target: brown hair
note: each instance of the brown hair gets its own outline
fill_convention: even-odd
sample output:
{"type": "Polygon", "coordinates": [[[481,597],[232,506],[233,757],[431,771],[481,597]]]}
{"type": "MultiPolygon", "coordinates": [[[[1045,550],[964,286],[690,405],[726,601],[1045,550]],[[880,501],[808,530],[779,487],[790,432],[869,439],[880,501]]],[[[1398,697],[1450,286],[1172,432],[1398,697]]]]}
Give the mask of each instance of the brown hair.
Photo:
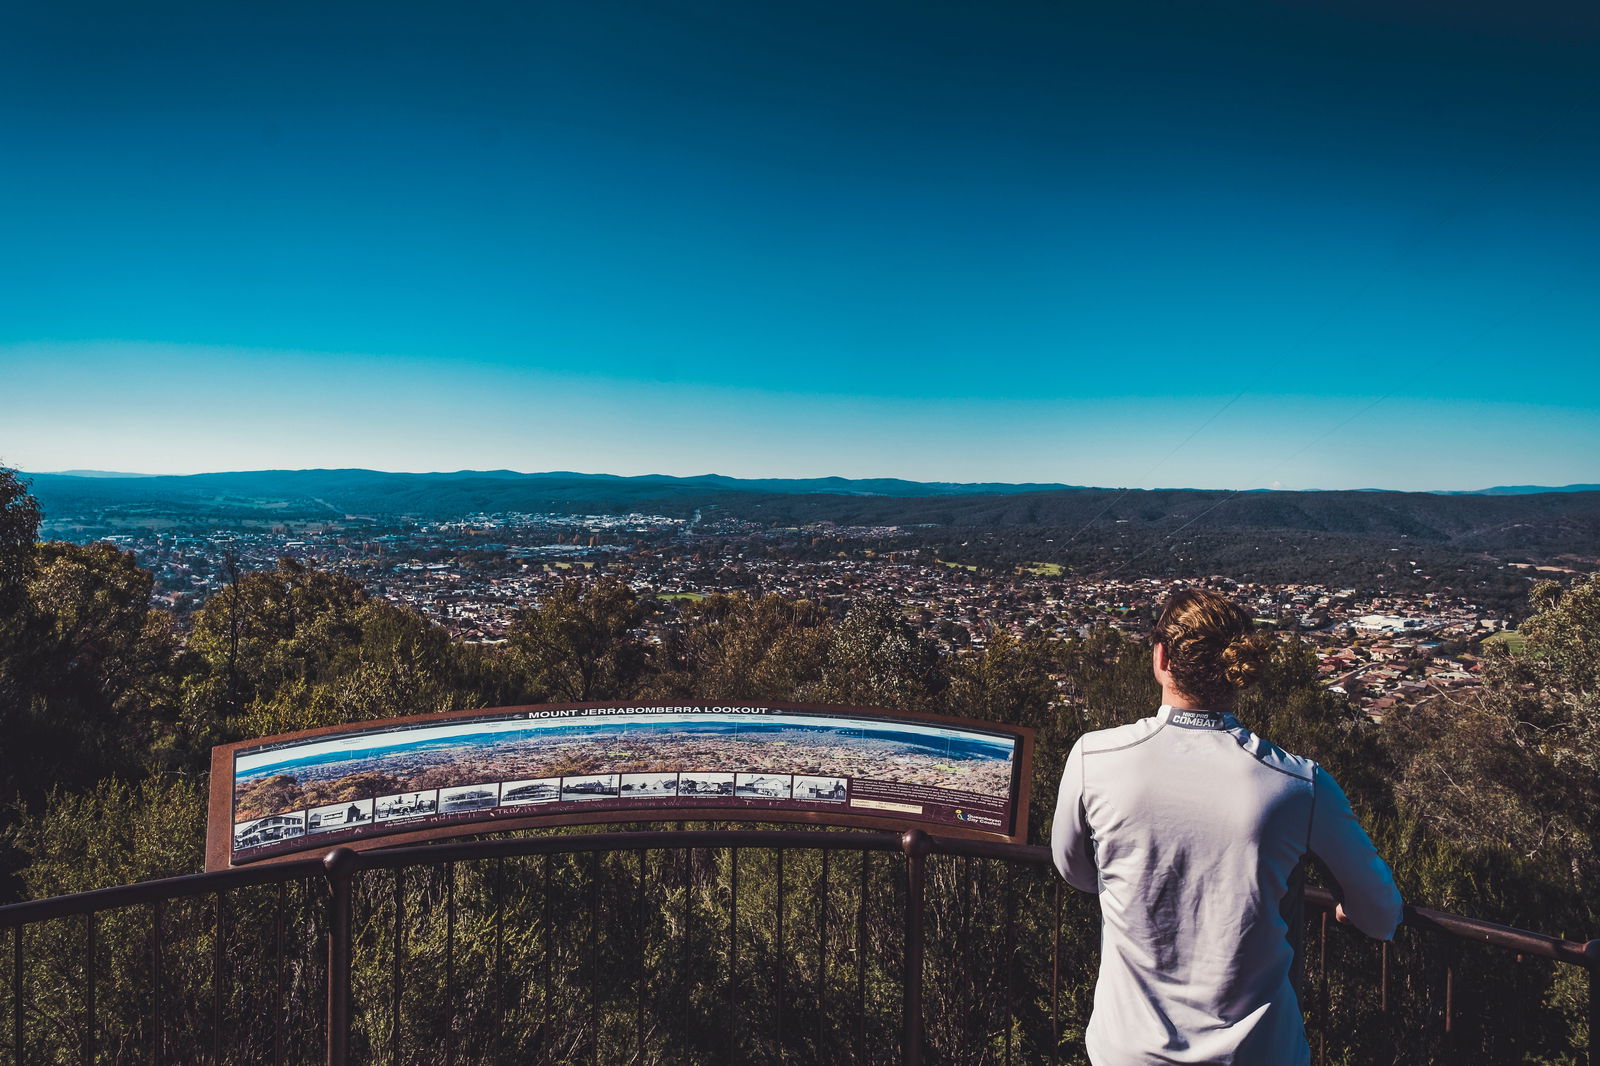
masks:
{"type": "Polygon", "coordinates": [[[1223,709],[1232,707],[1239,691],[1258,680],[1270,645],[1270,638],[1256,630],[1251,616],[1227,598],[1204,589],[1179,589],[1171,594],[1151,632],[1152,643],[1165,645],[1174,685],[1181,694],[1202,708],[1223,709]]]}

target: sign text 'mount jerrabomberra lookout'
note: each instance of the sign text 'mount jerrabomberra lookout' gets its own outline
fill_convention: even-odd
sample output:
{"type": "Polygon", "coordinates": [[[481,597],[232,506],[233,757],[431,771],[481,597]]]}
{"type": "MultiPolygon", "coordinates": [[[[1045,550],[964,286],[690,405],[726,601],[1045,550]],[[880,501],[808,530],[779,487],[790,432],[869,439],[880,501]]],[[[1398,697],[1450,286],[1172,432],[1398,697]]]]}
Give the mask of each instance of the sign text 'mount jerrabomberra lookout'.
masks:
{"type": "Polygon", "coordinates": [[[500,708],[358,723],[219,746],[213,750],[207,869],[215,869],[345,846],[368,847],[455,835],[584,823],[695,819],[789,821],[892,828],[921,825],[936,833],[1023,841],[1033,733],[1024,727],[878,709],[813,705],[587,704],[500,708]]]}

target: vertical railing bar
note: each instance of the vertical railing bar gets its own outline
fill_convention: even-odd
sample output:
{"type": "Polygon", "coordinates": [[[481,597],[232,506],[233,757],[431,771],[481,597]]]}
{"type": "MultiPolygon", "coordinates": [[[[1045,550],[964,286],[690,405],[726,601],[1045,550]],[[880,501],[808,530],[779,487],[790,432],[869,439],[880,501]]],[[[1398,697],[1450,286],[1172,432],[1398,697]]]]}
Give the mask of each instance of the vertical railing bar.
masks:
{"type": "MultiPolygon", "coordinates": [[[[977,983],[969,984],[969,1020],[975,1025],[975,1031],[983,1032],[986,1036],[992,1008],[987,1002],[980,1005],[977,983]],[[976,1031],[976,1024],[981,1019],[983,1029],[976,1031]]],[[[992,864],[989,860],[974,858],[977,875],[974,884],[973,898],[979,901],[991,899],[989,882],[992,864]]],[[[968,950],[973,951],[972,944],[973,938],[970,926],[977,923],[969,914],[969,931],[968,950]]]]}
{"type": "Polygon", "coordinates": [[[591,1044],[591,1063],[598,1066],[600,1037],[598,1004],[599,964],[598,950],[599,928],[598,916],[599,904],[598,853],[590,851],[588,855],[588,863],[590,898],[590,928],[589,932],[590,962],[589,1013],[592,1039],[591,1044]]]}
{"type": "Polygon", "coordinates": [[[785,885],[784,868],[784,850],[778,847],[775,851],[775,882],[776,912],[774,934],[774,944],[776,959],[776,987],[775,1002],[777,1047],[781,1056],[786,1045],[784,1037],[784,979],[785,975],[784,910],[785,885]]]}
{"type": "Polygon", "coordinates": [[[12,977],[13,995],[12,1010],[14,1058],[14,1066],[23,1066],[25,1045],[24,1004],[25,981],[24,976],[24,926],[19,924],[13,928],[13,973],[12,977]]]}
{"type": "Polygon", "coordinates": [[[97,913],[90,910],[85,916],[85,987],[84,992],[85,1014],[85,1027],[83,1037],[83,1060],[86,1066],[94,1066],[96,1059],[96,965],[97,913]]]}
{"type": "MultiPolygon", "coordinates": [[[[313,874],[301,880],[300,919],[312,936],[320,934],[326,939],[330,929],[327,924],[329,899],[321,899],[322,906],[318,906],[318,888],[331,890],[331,885],[325,878],[319,887],[313,874]]],[[[308,1015],[309,1003],[300,1003],[294,1012],[299,1016],[303,1030],[311,1029],[311,1019],[308,1015]]],[[[328,979],[326,952],[322,952],[325,971],[320,975],[325,987],[328,979]]],[[[326,1026],[326,1014],[324,1010],[324,1045],[328,1040],[328,1030],[326,1026]]],[[[312,983],[308,981],[308,989],[312,983]]]]}
{"type": "Polygon", "coordinates": [[[446,919],[445,953],[446,959],[446,991],[445,1001],[447,1005],[445,1037],[445,1066],[453,1066],[455,1055],[455,1037],[456,1001],[454,993],[456,987],[454,954],[456,919],[455,892],[455,863],[448,862],[442,867],[445,881],[446,919]]]}
{"type": "Polygon", "coordinates": [[[225,966],[224,925],[224,894],[219,891],[214,894],[213,920],[212,1027],[212,1044],[211,1061],[214,1066],[221,1066],[222,1058],[225,966]]]}
{"type": "MultiPolygon", "coordinates": [[[[162,970],[162,950],[164,935],[164,901],[159,899],[152,902],[151,938],[152,1005],[150,1050],[152,1066],[163,1066],[164,1061],[163,1046],[164,1006],[162,1000],[163,991],[162,970]]],[[[17,1066],[21,1066],[19,1057],[17,1066]]]]}
{"type": "Polygon", "coordinates": [[[1053,887],[1051,1002],[1052,1040],[1050,1061],[1053,1066],[1059,1062],[1059,1049],[1061,1034],[1060,1007],[1060,950],[1062,923],[1063,879],[1052,877],[1053,887]]]}
{"type": "Polygon", "coordinates": [[[540,935],[543,966],[543,980],[541,986],[541,1017],[539,1028],[540,1060],[549,1063],[552,1049],[552,1001],[554,962],[552,956],[551,933],[551,904],[552,886],[551,869],[552,855],[545,854],[542,861],[543,897],[540,935]]]}
{"type": "Polygon", "coordinates": [[[274,1019],[273,1058],[275,1066],[283,1066],[285,1059],[284,1039],[285,1023],[284,983],[285,963],[284,955],[285,945],[285,924],[284,917],[287,895],[287,881],[278,881],[277,886],[274,926],[274,954],[275,958],[273,1010],[274,1019]]]}
{"type": "Polygon", "coordinates": [[[828,1018],[827,1004],[828,972],[827,931],[830,861],[831,850],[824,848],[821,853],[818,900],[819,900],[817,938],[819,964],[818,968],[817,999],[818,1017],[828,1018]]]}
{"type": "Polygon", "coordinates": [[[1327,939],[1329,916],[1327,910],[1321,910],[1319,921],[1318,990],[1316,1009],[1318,1037],[1318,1058],[1319,1066],[1326,1066],[1326,1039],[1328,1020],[1329,999],[1327,961],[1327,939]]]}
{"type": "MultiPolygon", "coordinates": [[[[970,856],[962,856],[960,860],[961,880],[961,901],[956,935],[958,956],[965,960],[971,960],[971,940],[973,877],[973,865],[975,860],[970,856]]],[[[962,1024],[956,1028],[965,1037],[969,1037],[973,1028],[970,1024],[976,995],[974,982],[962,982],[963,987],[958,990],[955,996],[958,1010],[962,1015],[962,1024]]]]}
{"type": "MultiPolygon", "coordinates": [[[[685,848],[683,852],[683,955],[685,959],[693,958],[694,942],[692,894],[694,881],[694,848],[685,848]]],[[[689,1007],[691,1000],[691,972],[689,966],[682,966],[681,971],[681,979],[679,986],[685,1010],[689,1007]]]]}
{"type": "Polygon", "coordinates": [[[1584,945],[1584,963],[1589,969],[1589,1066],[1600,1066],[1600,937],[1584,945]]]}
{"type": "Polygon", "coordinates": [[[338,847],[329,852],[323,860],[330,895],[328,912],[326,998],[326,1066],[348,1066],[351,1030],[352,884],[358,856],[349,848],[338,847]]]}
{"type": "Polygon", "coordinates": [[[924,1014],[923,994],[926,857],[932,849],[932,839],[921,829],[911,829],[902,834],[901,845],[906,858],[906,884],[904,942],[903,1063],[907,1066],[921,1066],[923,1058],[924,1014]]]}
{"type": "Polygon", "coordinates": [[[728,1046],[728,1062],[734,1061],[738,1044],[738,951],[737,918],[739,875],[739,848],[730,848],[729,960],[727,994],[729,1007],[728,1046]]]}
{"type": "Polygon", "coordinates": [[[502,1057],[504,1014],[504,996],[503,935],[502,928],[504,923],[503,856],[494,858],[494,878],[493,882],[494,902],[493,954],[494,970],[493,1009],[492,1062],[497,1066],[501,1063],[502,1057]]]}
{"type": "Polygon", "coordinates": [[[646,932],[645,913],[647,858],[645,849],[639,849],[637,853],[635,915],[635,942],[637,959],[635,997],[635,1024],[634,1061],[642,1064],[644,1060],[644,1034],[646,967],[646,932]]]}
{"type": "Polygon", "coordinates": [[[861,850],[861,857],[857,915],[856,944],[856,973],[857,997],[855,1053],[858,1062],[865,1049],[866,979],[867,954],[866,933],[867,926],[866,915],[870,868],[870,851],[861,850]]]}
{"type": "Polygon", "coordinates": [[[400,1066],[402,1058],[401,1037],[401,1017],[403,1006],[402,960],[404,949],[403,931],[404,921],[404,869],[397,866],[393,872],[393,915],[391,965],[391,1008],[389,1040],[391,1051],[390,1058],[391,1066],[400,1066]]]}
{"type": "Polygon", "coordinates": [[[825,847],[822,851],[822,868],[818,875],[819,892],[816,907],[816,958],[818,962],[816,969],[816,1007],[821,1018],[827,1018],[827,871],[827,863],[833,851],[825,847]]]}
{"type": "Polygon", "coordinates": [[[1600,1066],[1600,938],[1590,940],[1585,944],[1584,952],[1588,974],[1588,1066],[1600,1066]]]}
{"type": "Polygon", "coordinates": [[[1454,1034],[1454,982],[1455,960],[1454,937],[1447,937],[1444,944],[1445,962],[1443,1017],[1443,1030],[1447,1037],[1454,1034]]]}
{"type": "Polygon", "coordinates": [[[1389,1010],[1389,981],[1390,941],[1380,941],[1380,1012],[1387,1014],[1389,1010]]]}
{"type": "Polygon", "coordinates": [[[1011,1066],[1013,1049],[1013,1021],[1015,1013],[1016,927],[1016,866],[1008,863],[1006,867],[1005,896],[1005,917],[1006,927],[1005,950],[1005,1012],[1004,1060],[1005,1066],[1011,1066]]]}

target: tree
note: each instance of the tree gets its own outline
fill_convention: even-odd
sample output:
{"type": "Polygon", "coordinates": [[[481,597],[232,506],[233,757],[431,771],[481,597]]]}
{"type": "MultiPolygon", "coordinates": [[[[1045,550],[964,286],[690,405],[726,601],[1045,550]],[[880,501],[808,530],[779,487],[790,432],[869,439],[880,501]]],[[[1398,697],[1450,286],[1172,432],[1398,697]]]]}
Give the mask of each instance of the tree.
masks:
{"type": "Polygon", "coordinates": [[[16,470],[0,466],[0,625],[7,613],[14,609],[31,562],[39,529],[40,511],[37,502],[28,491],[28,485],[20,479],[16,470]]]}
{"type": "Polygon", "coordinates": [[[0,758],[2,784],[33,801],[52,785],[82,786],[107,773],[140,770],[153,761],[160,763],[171,744],[176,711],[175,664],[177,641],[169,615],[149,609],[151,574],[137,567],[132,556],[104,542],[86,545],[51,542],[36,548],[10,643],[3,743],[28,758],[0,758]]]}
{"type": "Polygon", "coordinates": [[[650,695],[665,699],[744,700],[791,700],[820,677],[829,633],[829,613],[815,601],[719,594],[679,609],[683,627],[664,638],[659,674],[650,682],[650,695]]]}
{"type": "Polygon", "coordinates": [[[1525,639],[1523,652],[1513,655],[1503,644],[1486,648],[1483,689],[1473,694],[1436,699],[1396,715],[1387,730],[1400,771],[1396,786],[1400,800],[1430,827],[1469,848],[1509,848],[1527,862],[1553,862],[1565,868],[1575,888],[1600,875],[1595,849],[1600,833],[1600,575],[1592,575],[1564,589],[1555,582],[1543,581],[1530,592],[1533,613],[1518,629],[1525,639]]]}
{"type": "Polygon", "coordinates": [[[929,709],[948,680],[941,669],[937,645],[921,637],[896,604],[886,599],[867,599],[856,604],[830,634],[820,679],[808,686],[802,697],[819,702],[880,706],[901,709],[929,709]]]}
{"type": "Polygon", "coordinates": [[[293,558],[283,558],[273,570],[234,575],[231,585],[214,596],[195,616],[189,648],[198,655],[205,668],[197,681],[222,681],[221,706],[210,709],[215,713],[237,714],[256,697],[269,697],[290,679],[312,682],[329,672],[335,659],[355,642],[360,631],[356,615],[369,598],[356,581],[310,568],[293,558]]]}
{"type": "Polygon", "coordinates": [[[519,612],[508,633],[510,669],[521,684],[523,696],[530,702],[546,700],[581,702],[632,697],[645,674],[648,665],[645,646],[638,632],[644,616],[644,607],[626,583],[607,575],[586,588],[577,582],[567,582],[539,606],[519,612]]]}

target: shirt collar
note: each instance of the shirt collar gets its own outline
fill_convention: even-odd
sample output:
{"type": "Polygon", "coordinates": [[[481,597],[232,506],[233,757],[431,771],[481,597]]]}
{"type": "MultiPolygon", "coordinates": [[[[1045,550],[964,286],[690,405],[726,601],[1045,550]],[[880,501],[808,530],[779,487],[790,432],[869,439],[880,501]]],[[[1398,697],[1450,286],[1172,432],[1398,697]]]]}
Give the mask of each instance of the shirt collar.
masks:
{"type": "Polygon", "coordinates": [[[1223,730],[1236,728],[1240,725],[1232,712],[1182,708],[1176,708],[1170,705],[1161,705],[1155,718],[1163,725],[1172,725],[1186,728],[1223,730]]]}

